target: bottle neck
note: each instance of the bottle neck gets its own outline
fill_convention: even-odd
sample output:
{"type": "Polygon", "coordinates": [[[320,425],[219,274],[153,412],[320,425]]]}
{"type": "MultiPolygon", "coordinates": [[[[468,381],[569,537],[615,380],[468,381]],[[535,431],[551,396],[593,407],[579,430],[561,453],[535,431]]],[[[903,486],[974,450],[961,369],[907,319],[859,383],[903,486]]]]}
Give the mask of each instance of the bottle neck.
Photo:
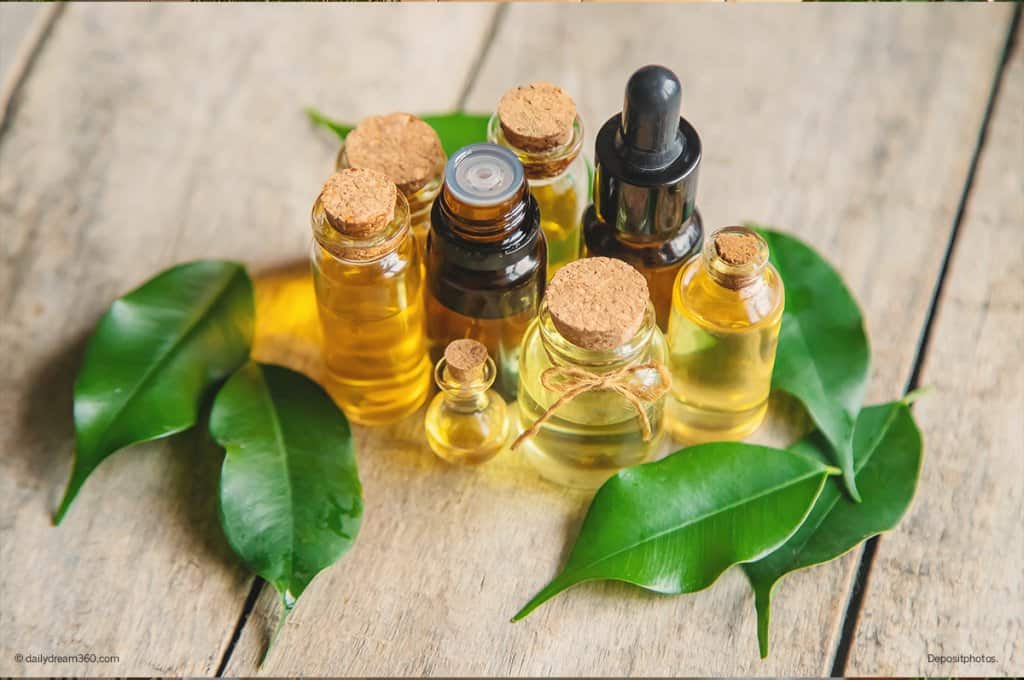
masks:
{"type": "Polygon", "coordinates": [[[505,241],[528,224],[531,203],[527,185],[524,181],[513,197],[506,201],[492,205],[471,205],[458,200],[446,185],[442,188],[440,198],[435,204],[453,235],[466,242],[486,244],[505,241]]]}
{"type": "Polygon", "coordinates": [[[457,380],[448,368],[446,359],[442,358],[437,364],[435,371],[435,380],[444,395],[446,403],[454,410],[465,413],[477,412],[486,409],[490,403],[490,396],[489,391],[495,380],[497,371],[493,360],[488,357],[480,376],[471,380],[457,380]]]}
{"type": "Polygon", "coordinates": [[[404,196],[398,192],[396,199],[394,218],[379,232],[366,238],[358,239],[345,234],[331,225],[327,218],[325,209],[318,196],[312,208],[311,221],[314,238],[323,249],[336,258],[344,261],[360,263],[375,262],[396,251],[410,234],[410,218],[409,205],[404,196]]]}
{"type": "Polygon", "coordinates": [[[705,242],[702,254],[703,265],[711,279],[721,287],[737,291],[745,291],[763,285],[764,275],[769,259],[768,245],[758,233],[745,227],[726,227],[705,242]],[[731,233],[752,237],[756,246],[756,251],[748,260],[741,262],[730,262],[719,251],[717,243],[717,235],[731,233]]]}
{"type": "Polygon", "coordinates": [[[487,129],[488,142],[502,146],[514,152],[524,167],[526,177],[531,180],[553,179],[566,172],[579,155],[583,144],[583,125],[578,115],[574,121],[572,133],[565,143],[543,151],[532,151],[521,148],[513,144],[505,137],[497,113],[490,117],[487,129]]]}
{"type": "Polygon", "coordinates": [[[618,347],[610,350],[591,350],[573,344],[557,330],[546,303],[541,304],[537,319],[541,341],[546,352],[552,363],[557,366],[577,366],[593,372],[602,373],[617,370],[637,361],[642,361],[657,328],[655,312],[652,304],[648,303],[641,326],[631,339],[618,347]]]}

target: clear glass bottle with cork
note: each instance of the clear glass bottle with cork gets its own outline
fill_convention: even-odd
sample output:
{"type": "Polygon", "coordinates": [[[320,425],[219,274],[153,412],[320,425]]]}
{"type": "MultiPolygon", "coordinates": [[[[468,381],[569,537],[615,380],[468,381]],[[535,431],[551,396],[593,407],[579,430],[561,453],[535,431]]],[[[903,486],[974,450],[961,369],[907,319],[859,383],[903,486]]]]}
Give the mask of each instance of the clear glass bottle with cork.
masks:
{"type": "Polygon", "coordinates": [[[337,157],[337,169],[358,168],[375,170],[389,177],[408,201],[411,226],[422,256],[425,251],[426,240],[430,225],[430,210],[441,186],[446,158],[440,139],[431,126],[416,116],[406,113],[393,113],[366,117],[347,135],[337,157]]]}
{"type": "Polygon", "coordinates": [[[474,340],[464,339],[454,341],[448,345],[435,370],[435,380],[441,392],[435,396],[428,408],[425,421],[426,436],[431,449],[441,458],[451,463],[476,464],[490,460],[506,446],[509,438],[509,427],[506,403],[491,387],[496,377],[496,367],[482,344],[474,340]]]}
{"type": "Polygon", "coordinates": [[[390,423],[414,412],[425,402],[430,386],[430,366],[423,326],[423,270],[410,228],[408,203],[391,180],[379,172],[363,169],[344,169],[328,179],[313,206],[311,219],[315,242],[312,257],[313,277],[323,335],[323,355],[327,371],[326,389],[353,422],[372,425],[390,423]]]}
{"type": "Polygon", "coordinates": [[[539,82],[511,89],[504,94],[488,124],[488,140],[512,150],[523,164],[530,189],[539,204],[542,229],[546,237],[548,250],[548,280],[565,264],[579,258],[582,254],[581,217],[588,202],[589,178],[585,162],[580,152],[583,144],[583,127],[574,102],[564,90],[550,83],[539,82]]]}
{"type": "Polygon", "coordinates": [[[619,258],[636,267],[648,282],[660,327],[667,329],[674,280],[683,262],[700,251],[703,233],[701,217],[695,206],[698,173],[701,157],[701,141],[694,127],[681,116],[681,85],[673,72],[661,66],[645,66],[634,73],[627,84],[623,111],[606,122],[598,132],[595,149],[594,204],[586,209],[583,219],[586,254],[619,258]]]}
{"type": "Polygon", "coordinates": [[[483,142],[459,149],[447,162],[442,190],[432,209],[432,224],[427,252],[426,322],[432,357],[436,362],[451,341],[468,337],[482,343],[497,365],[496,390],[509,401],[515,398],[520,340],[534,316],[545,289],[546,247],[536,200],[529,192],[522,164],[510,150],[483,142]]]}
{"type": "Polygon", "coordinates": [[[538,315],[523,340],[520,370],[519,404],[522,432],[512,445],[515,450],[520,448],[542,476],[560,484],[583,488],[596,488],[620,468],[643,462],[656,450],[664,425],[664,408],[670,384],[667,343],[657,324],[645,279],[633,268],[619,260],[597,257],[574,261],[561,269],[552,280],[538,315]]]}
{"type": "Polygon", "coordinates": [[[673,395],[669,403],[669,429],[676,438],[686,443],[721,440],[739,440],[749,435],[761,424],[766,411],[785,296],[782,280],[770,262],[767,243],[755,231],[742,227],[727,227],[715,233],[705,246],[702,256],[692,259],[680,271],[674,288],[672,310],[668,333],[673,379],[673,395]]]}

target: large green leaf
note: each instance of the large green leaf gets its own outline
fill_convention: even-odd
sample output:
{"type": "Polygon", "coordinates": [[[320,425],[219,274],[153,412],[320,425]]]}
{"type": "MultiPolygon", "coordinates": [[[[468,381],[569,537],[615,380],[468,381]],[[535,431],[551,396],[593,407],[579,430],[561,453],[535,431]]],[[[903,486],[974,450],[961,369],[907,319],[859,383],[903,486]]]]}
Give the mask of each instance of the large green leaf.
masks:
{"type": "Polygon", "coordinates": [[[196,423],[201,397],[209,385],[226,377],[247,359],[252,338],[254,308],[252,284],[242,265],[221,261],[198,261],[170,268],[113,303],[90,338],[74,389],[74,416],[76,432],[76,451],[71,476],[61,505],[53,518],[59,524],[86,479],[105,458],[129,444],[160,438],[187,429],[196,423]]]}
{"type": "MultiPolygon", "coordinates": [[[[434,128],[440,139],[446,154],[451,155],[459,149],[469,144],[487,141],[487,131],[488,115],[472,114],[459,111],[445,114],[423,115],[422,119],[434,128]]],[[[343,140],[354,126],[338,122],[324,115],[314,108],[307,108],[306,112],[311,121],[333,131],[343,140]]]]}
{"type": "MultiPolygon", "coordinates": [[[[861,503],[853,503],[834,480],[827,483],[806,520],[794,535],[775,551],[760,560],[742,566],[755,592],[760,654],[763,659],[768,653],[768,632],[772,588],[785,574],[834,559],[844,554],[865,539],[894,527],[909,506],[915,491],[921,461],[922,439],[908,406],[902,401],[866,408],[858,416],[854,439],[854,466],[857,484],[865,500],[861,503]]],[[[830,445],[816,432],[790,448],[795,451],[825,459],[830,445]]]]}
{"type": "Polygon", "coordinates": [[[726,442],[697,445],[680,451],[660,461],[624,469],[608,480],[596,493],[569,558],[561,573],[533,598],[512,620],[520,620],[548,599],[576,584],[593,580],[619,580],[656,592],[670,594],[698,591],[710,585],[731,565],[760,558],[780,545],[797,529],[812,506],[830,472],[839,472],[816,459],[798,453],[742,443],[726,442]]]}
{"type": "Polygon", "coordinates": [[[226,451],[220,483],[221,522],[231,547],[253,571],[272,584],[282,597],[284,608],[281,623],[314,577],[341,557],[355,541],[362,514],[362,499],[351,434],[347,420],[321,387],[307,378],[286,368],[250,362],[237,371],[219,392],[213,404],[210,423],[211,435],[226,451]]]}
{"type": "Polygon", "coordinates": [[[862,405],[869,370],[869,346],[861,314],[856,302],[836,271],[812,249],[796,238],[776,231],[760,229],[769,246],[771,259],[784,281],[786,298],[772,382],[773,387],[789,393],[801,401],[818,428],[830,443],[848,491],[855,500],[860,500],[853,469],[852,442],[857,415],[862,405]]]}

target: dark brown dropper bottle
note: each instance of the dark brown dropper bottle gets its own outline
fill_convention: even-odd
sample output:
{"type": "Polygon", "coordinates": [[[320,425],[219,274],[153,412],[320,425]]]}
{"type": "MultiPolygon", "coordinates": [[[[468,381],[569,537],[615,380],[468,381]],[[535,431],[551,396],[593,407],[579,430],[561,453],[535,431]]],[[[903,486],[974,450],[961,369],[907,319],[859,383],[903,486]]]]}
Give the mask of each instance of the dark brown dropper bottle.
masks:
{"type": "Polygon", "coordinates": [[[664,330],[669,319],[674,279],[683,262],[701,251],[703,232],[702,221],[695,205],[698,174],[701,157],[701,141],[694,127],[681,116],[681,85],[674,73],[665,67],[650,65],[637,70],[627,82],[623,111],[606,122],[598,132],[595,153],[594,202],[583,215],[585,248],[588,255],[614,257],[625,261],[640,271],[647,281],[659,325],[664,330]]]}

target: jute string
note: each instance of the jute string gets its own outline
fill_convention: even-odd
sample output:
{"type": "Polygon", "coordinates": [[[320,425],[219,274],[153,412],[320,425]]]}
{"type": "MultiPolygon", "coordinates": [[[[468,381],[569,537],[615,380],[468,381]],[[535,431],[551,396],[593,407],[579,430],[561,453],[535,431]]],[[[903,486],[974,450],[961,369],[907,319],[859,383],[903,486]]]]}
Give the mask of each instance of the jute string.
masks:
{"type": "Polygon", "coordinates": [[[558,399],[526,430],[517,437],[511,446],[514,451],[522,442],[538,433],[545,422],[564,404],[583,393],[594,391],[613,391],[628,400],[635,410],[643,432],[643,441],[650,441],[652,435],[651,424],[646,412],[645,403],[654,402],[669,391],[671,383],[671,374],[663,364],[656,362],[633,364],[609,373],[599,374],[576,367],[551,367],[541,374],[541,385],[552,392],[561,393],[558,399]],[[653,369],[659,373],[658,384],[650,386],[636,383],[630,380],[636,373],[653,369]]]}

